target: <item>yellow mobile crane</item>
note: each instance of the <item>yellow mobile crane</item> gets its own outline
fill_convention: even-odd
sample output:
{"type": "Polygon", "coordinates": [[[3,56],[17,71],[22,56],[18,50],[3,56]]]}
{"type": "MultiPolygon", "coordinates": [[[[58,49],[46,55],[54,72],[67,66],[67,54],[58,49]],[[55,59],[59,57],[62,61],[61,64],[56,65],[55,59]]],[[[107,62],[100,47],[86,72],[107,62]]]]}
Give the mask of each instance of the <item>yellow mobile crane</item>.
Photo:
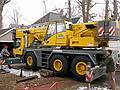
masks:
{"type": "Polygon", "coordinates": [[[94,47],[92,48],[103,46],[107,46],[108,42],[105,39],[103,40],[98,37],[97,27],[97,23],[95,22],[92,22],[90,23],[73,24],[68,24],[71,26],[66,29],[65,28],[64,24],[58,23],[55,25],[54,25],[55,27],[53,29],[49,28],[48,29],[49,38],[44,41],[44,45],[47,46],[56,46],[74,48],[76,47],[81,48],[85,48],[94,47]],[[63,26],[60,29],[59,25],[63,26]],[[103,45],[101,44],[105,43],[105,45],[103,45]],[[56,31],[57,29],[57,33],[56,31]],[[50,35],[49,33],[50,31],[50,35]],[[58,28],[55,28],[56,27],[58,28]]]}
{"type": "MultiPolygon", "coordinates": [[[[62,75],[62,76],[66,75],[68,71],[71,71],[74,77],[79,80],[85,80],[85,75],[89,65],[92,69],[93,68],[100,65],[103,59],[105,54],[106,54],[106,50],[105,50],[99,47],[104,47],[108,46],[109,36],[110,33],[108,29],[112,26],[111,22],[110,21],[106,22],[105,21],[99,22],[83,23],[79,24],[69,24],[66,27],[67,23],[63,22],[55,21],[53,22],[49,22],[48,27],[45,29],[36,30],[35,28],[33,29],[24,29],[26,30],[18,29],[14,29],[13,36],[13,38],[15,45],[14,51],[15,55],[21,55],[22,57],[22,59],[28,68],[36,69],[38,67],[49,69],[53,71],[58,74],[62,75]],[[37,38],[37,41],[40,41],[39,46],[40,47],[30,47],[31,45],[37,38]],[[103,27],[104,31],[103,32],[105,33],[102,33],[102,29],[99,30],[101,30],[100,32],[98,31],[99,27],[97,26],[99,26],[103,27]],[[19,45],[17,45],[18,43],[19,41],[19,45]]],[[[98,68],[93,72],[93,80],[105,74],[105,66],[98,68]]]]}
{"type": "Polygon", "coordinates": [[[30,47],[35,48],[42,43],[43,40],[44,42],[44,37],[46,33],[47,27],[39,27],[37,28],[16,28],[13,32],[14,47],[13,51],[14,55],[19,55],[19,56],[23,55],[23,53],[24,49],[30,47]]]}

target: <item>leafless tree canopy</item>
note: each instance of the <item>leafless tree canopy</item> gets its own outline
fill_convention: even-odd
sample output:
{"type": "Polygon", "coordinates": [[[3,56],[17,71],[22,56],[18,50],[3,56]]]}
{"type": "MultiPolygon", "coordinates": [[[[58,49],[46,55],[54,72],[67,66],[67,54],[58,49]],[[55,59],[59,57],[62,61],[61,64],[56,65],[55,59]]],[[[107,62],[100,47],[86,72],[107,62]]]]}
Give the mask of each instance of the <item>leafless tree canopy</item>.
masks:
{"type": "Polygon", "coordinates": [[[22,14],[20,13],[20,9],[16,7],[15,9],[14,7],[12,14],[13,12],[13,15],[8,17],[10,19],[11,23],[11,24],[15,24],[18,25],[19,23],[19,19],[21,18],[22,14]]]}
{"type": "Polygon", "coordinates": [[[4,5],[11,1],[12,0],[0,0],[0,31],[2,27],[2,13],[4,5]]]}
{"type": "Polygon", "coordinates": [[[89,18],[89,14],[90,10],[96,3],[94,3],[93,5],[92,0],[76,0],[76,1],[79,6],[79,10],[80,8],[82,12],[83,22],[88,22],[89,18]]]}

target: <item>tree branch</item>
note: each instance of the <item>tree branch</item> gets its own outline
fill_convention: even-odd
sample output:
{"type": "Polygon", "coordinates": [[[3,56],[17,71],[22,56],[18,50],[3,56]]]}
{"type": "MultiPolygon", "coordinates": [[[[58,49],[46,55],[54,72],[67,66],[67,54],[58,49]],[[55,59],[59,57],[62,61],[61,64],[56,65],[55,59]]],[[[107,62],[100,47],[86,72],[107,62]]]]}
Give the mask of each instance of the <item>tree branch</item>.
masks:
{"type": "Polygon", "coordinates": [[[82,5],[82,1],[78,0],[76,0],[76,2],[78,5],[82,5]]]}
{"type": "Polygon", "coordinates": [[[90,10],[98,3],[93,3],[95,4],[91,5],[89,10],[90,10]]]}
{"type": "Polygon", "coordinates": [[[3,3],[4,5],[10,2],[12,0],[4,0],[3,3]]]}

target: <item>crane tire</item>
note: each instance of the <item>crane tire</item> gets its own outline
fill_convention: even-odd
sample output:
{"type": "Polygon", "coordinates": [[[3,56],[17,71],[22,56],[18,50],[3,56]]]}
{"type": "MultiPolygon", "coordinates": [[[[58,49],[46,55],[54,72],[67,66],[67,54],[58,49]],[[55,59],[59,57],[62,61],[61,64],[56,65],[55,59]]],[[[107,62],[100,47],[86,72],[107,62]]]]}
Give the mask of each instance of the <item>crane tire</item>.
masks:
{"type": "Polygon", "coordinates": [[[71,71],[76,80],[83,81],[85,81],[85,77],[87,69],[87,60],[85,60],[78,56],[79,57],[75,57],[72,62],[71,65],[71,71]]]}
{"type": "Polygon", "coordinates": [[[68,64],[66,59],[64,55],[59,54],[55,54],[55,56],[54,54],[50,60],[50,68],[53,72],[54,70],[54,73],[58,74],[56,75],[65,76],[67,74],[68,68],[68,64]]]}
{"type": "Polygon", "coordinates": [[[29,52],[28,51],[24,58],[25,60],[26,65],[28,69],[36,70],[37,68],[37,63],[36,58],[34,54],[35,53],[29,52]]]}

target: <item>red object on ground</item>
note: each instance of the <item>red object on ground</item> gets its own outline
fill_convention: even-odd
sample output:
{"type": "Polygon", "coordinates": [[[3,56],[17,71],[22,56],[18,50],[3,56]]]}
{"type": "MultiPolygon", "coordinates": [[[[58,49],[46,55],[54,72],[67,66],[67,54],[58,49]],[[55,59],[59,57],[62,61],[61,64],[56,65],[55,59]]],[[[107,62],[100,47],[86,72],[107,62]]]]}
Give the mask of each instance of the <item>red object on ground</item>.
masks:
{"type": "Polygon", "coordinates": [[[5,62],[5,60],[0,60],[0,65],[3,65],[5,62]]]}
{"type": "Polygon", "coordinates": [[[50,84],[46,84],[41,86],[37,85],[39,86],[30,86],[32,87],[28,86],[19,86],[14,90],[59,90],[60,88],[60,83],[58,82],[57,82],[50,84]]]}
{"type": "Polygon", "coordinates": [[[86,82],[91,82],[93,78],[93,71],[87,71],[86,74],[86,82]]]}

